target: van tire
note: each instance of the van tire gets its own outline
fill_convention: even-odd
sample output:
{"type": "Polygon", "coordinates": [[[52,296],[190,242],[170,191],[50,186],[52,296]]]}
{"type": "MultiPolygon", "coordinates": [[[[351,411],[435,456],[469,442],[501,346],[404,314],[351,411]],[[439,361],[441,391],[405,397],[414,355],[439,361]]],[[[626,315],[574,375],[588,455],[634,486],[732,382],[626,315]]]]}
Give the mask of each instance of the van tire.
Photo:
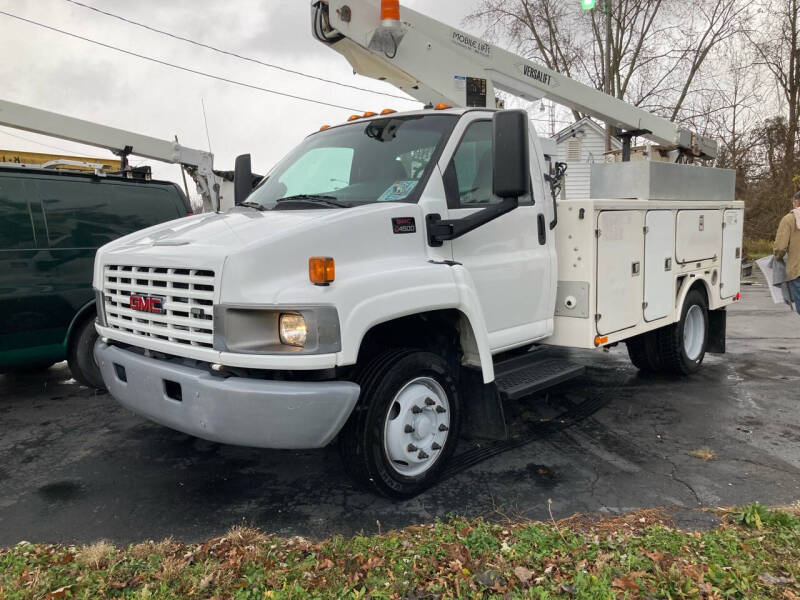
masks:
{"type": "Polygon", "coordinates": [[[98,336],[95,327],[94,313],[89,317],[84,319],[78,324],[70,342],[68,354],[68,364],[74,379],[85,386],[99,390],[105,390],[105,386],[98,366],[94,357],[94,346],[98,336]]]}
{"type": "Polygon", "coordinates": [[[681,375],[689,375],[697,371],[703,362],[707,347],[709,326],[708,305],[705,295],[697,289],[691,289],[687,295],[681,311],[681,318],[679,322],[658,330],[659,335],[658,339],[661,359],[666,372],[681,375]]]}
{"type": "MultiPolygon", "coordinates": [[[[377,355],[360,370],[355,378],[361,389],[359,402],[339,435],[339,451],[346,472],[359,484],[389,498],[406,499],[417,495],[435,483],[453,452],[457,443],[460,429],[460,403],[456,381],[446,360],[436,354],[418,350],[392,350],[377,355]],[[436,438],[433,451],[426,445],[429,457],[418,463],[394,463],[390,456],[397,448],[399,426],[406,423],[410,418],[419,419],[419,433],[428,432],[419,444],[429,444],[436,438]],[[411,386],[418,386],[416,391],[425,391],[424,386],[431,386],[431,403],[428,407],[423,400],[411,402],[413,408],[422,404],[422,412],[413,417],[405,410],[408,397],[404,395],[415,391],[411,386]],[[436,425],[438,418],[447,419],[447,428],[440,434],[442,422],[436,425]],[[413,469],[426,469],[420,473],[413,469]]],[[[407,448],[406,441],[413,443],[413,439],[400,439],[400,447],[407,448]]]]}
{"type": "Polygon", "coordinates": [[[633,365],[640,370],[646,372],[657,372],[661,371],[663,367],[659,349],[658,334],[658,330],[647,332],[626,340],[626,344],[629,357],[633,365]]]}

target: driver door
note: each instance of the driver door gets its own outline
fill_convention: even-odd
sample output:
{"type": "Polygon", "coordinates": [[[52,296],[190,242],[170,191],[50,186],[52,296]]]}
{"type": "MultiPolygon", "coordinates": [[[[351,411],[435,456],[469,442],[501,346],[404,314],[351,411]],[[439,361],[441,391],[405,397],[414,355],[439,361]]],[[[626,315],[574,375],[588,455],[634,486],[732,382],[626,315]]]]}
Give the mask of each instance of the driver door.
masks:
{"type": "MultiPolygon", "coordinates": [[[[554,247],[544,211],[545,198],[534,198],[530,195],[519,199],[518,208],[452,241],[453,259],[466,267],[474,281],[487,326],[491,348],[494,353],[526,344],[551,334],[553,321],[552,299],[555,262],[554,247]]],[[[450,219],[460,219],[502,200],[492,193],[493,171],[493,130],[490,115],[478,113],[466,121],[461,137],[444,170],[444,180],[450,219]]]]}

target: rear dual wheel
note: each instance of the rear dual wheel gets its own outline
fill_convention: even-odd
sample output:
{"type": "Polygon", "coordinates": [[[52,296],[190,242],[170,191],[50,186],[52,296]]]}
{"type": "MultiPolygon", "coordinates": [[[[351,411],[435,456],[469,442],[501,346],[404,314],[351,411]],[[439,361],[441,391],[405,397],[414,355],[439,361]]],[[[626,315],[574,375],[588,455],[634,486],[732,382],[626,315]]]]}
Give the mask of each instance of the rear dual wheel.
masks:
{"type": "Polygon", "coordinates": [[[629,339],[626,343],[631,361],[640,370],[652,372],[662,371],[682,375],[692,374],[700,368],[705,356],[708,340],[709,321],[707,300],[702,292],[694,288],[687,294],[682,310],[680,322],[629,339]]]}
{"type": "Polygon", "coordinates": [[[705,356],[708,339],[709,322],[707,301],[705,295],[697,289],[691,289],[687,296],[683,306],[680,322],[662,329],[658,338],[661,358],[664,368],[668,372],[681,375],[688,375],[694,373],[700,368],[705,356]]]}
{"type": "Polygon", "coordinates": [[[339,436],[339,448],[345,469],[355,480],[385,496],[395,498],[409,498],[421,492],[435,482],[455,448],[459,432],[460,404],[455,380],[446,361],[439,356],[430,352],[410,350],[394,350],[377,356],[363,368],[357,380],[361,387],[361,395],[357,406],[339,436]]]}

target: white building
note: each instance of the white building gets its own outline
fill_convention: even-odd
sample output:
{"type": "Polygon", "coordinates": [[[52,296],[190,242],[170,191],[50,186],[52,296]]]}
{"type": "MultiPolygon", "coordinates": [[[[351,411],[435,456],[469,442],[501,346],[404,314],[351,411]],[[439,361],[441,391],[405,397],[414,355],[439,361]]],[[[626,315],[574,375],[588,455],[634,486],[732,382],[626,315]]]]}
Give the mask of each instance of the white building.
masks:
{"type": "MultiPolygon", "coordinates": [[[[556,161],[568,163],[563,194],[565,198],[589,198],[590,192],[590,178],[591,164],[605,162],[604,154],[605,150],[605,129],[590,118],[585,117],[555,134],[552,138],[556,143],[557,148],[556,161]]],[[[612,150],[619,150],[623,146],[617,138],[612,138],[612,150]]]]}

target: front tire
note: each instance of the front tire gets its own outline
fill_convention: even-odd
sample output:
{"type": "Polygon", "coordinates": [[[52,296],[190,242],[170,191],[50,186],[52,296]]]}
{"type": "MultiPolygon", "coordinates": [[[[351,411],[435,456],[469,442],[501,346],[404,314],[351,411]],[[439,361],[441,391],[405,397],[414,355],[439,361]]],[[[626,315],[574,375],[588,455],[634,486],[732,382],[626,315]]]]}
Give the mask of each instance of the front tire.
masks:
{"type": "Polygon", "coordinates": [[[460,430],[460,403],[456,382],[446,361],[438,355],[429,352],[412,350],[396,350],[381,354],[368,363],[357,378],[361,388],[359,403],[339,436],[339,450],[345,469],[357,482],[387,497],[402,499],[413,497],[432,485],[437,479],[455,448],[460,430]]]}
{"type": "Polygon", "coordinates": [[[77,329],[70,344],[68,355],[68,364],[73,377],[79,382],[85,386],[99,390],[104,390],[105,386],[98,366],[94,357],[94,346],[98,336],[96,331],[94,318],[87,318],[77,325],[77,329]]]}
{"type": "Polygon", "coordinates": [[[697,371],[703,362],[707,347],[709,322],[707,301],[705,295],[697,289],[692,289],[687,295],[682,309],[680,322],[659,330],[659,344],[661,357],[665,371],[680,375],[689,375],[697,371]]]}

